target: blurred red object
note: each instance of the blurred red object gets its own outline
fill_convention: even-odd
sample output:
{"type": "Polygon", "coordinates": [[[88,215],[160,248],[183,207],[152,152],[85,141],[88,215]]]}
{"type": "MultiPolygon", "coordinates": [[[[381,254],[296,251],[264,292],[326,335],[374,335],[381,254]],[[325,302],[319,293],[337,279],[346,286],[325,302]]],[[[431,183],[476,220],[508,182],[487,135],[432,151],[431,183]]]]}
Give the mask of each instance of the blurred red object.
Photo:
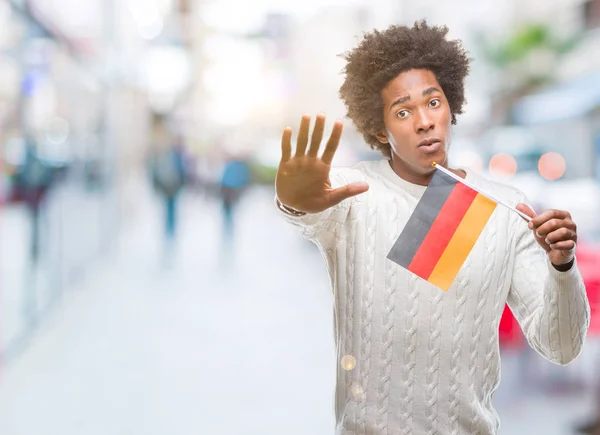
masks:
{"type": "Polygon", "coordinates": [[[577,257],[578,265],[584,280],[590,305],[591,315],[589,334],[594,335],[600,334],[600,317],[598,313],[600,309],[600,244],[593,244],[579,243],[577,247],[577,257]]]}
{"type": "Polygon", "coordinates": [[[504,348],[514,348],[522,346],[525,342],[525,340],[518,323],[508,306],[506,304],[499,326],[499,337],[500,345],[504,348]]]}
{"type": "MultiPolygon", "coordinates": [[[[577,247],[577,253],[576,255],[579,268],[585,283],[591,311],[591,319],[588,335],[596,335],[600,334],[600,316],[597,315],[600,308],[600,244],[593,244],[579,243],[577,247]]],[[[525,339],[517,321],[508,307],[506,306],[499,325],[499,336],[501,347],[508,348],[520,347],[525,343],[525,339]]]]}

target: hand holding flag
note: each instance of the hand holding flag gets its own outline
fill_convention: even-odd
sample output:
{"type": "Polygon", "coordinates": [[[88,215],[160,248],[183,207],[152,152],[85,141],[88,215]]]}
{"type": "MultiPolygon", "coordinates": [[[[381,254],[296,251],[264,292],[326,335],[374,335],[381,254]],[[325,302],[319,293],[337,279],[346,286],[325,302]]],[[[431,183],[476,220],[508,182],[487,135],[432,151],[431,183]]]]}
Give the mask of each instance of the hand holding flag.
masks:
{"type": "Polygon", "coordinates": [[[517,209],[530,217],[529,228],[534,231],[534,236],[539,245],[546,251],[550,261],[557,269],[562,270],[561,266],[568,266],[573,262],[575,253],[577,238],[577,229],[576,225],[573,221],[569,212],[560,210],[548,210],[538,215],[525,204],[518,204],[517,209]]]}
{"type": "Polygon", "coordinates": [[[518,214],[529,223],[530,228],[537,229],[536,239],[548,253],[553,264],[560,270],[572,261],[576,237],[576,228],[567,212],[553,210],[538,216],[524,205],[514,208],[501,200],[481,191],[447,169],[434,163],[437,169],[425,192],[402,232],[388,254],[388,258],[413,273],[443,290],[447,291],[464,263],[498,204],[503,206],[518,214]]]}

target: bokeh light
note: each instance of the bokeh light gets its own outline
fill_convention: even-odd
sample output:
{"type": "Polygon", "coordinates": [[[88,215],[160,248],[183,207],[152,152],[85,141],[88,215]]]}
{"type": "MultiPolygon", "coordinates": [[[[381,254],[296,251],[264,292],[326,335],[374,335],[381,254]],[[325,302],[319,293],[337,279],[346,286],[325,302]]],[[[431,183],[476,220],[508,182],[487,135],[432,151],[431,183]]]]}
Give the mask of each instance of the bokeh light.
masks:
{"type": "Polygon", "coordinates": [[[364,396],[365,392],[362,386],[358,383],[353,383],[350,388],[352,394],[356,401],[357,400],[361,400],[364,396]]]}
{"type": "Polygon", "coordinates": [[[46,128],[46,132],[45,130],[47,140],[51,143],[57,145],[63,144],[68,138],[70,133],[70,127],[68,121],[61,117],[56,116],[51,118],[47,121],[46,128]]]}
{"type": "Polygon", "coordinates": [[[470,150],[458,153],[453,160],[453,162],[459,162],[461,167],[466,167],[470,169],[474,172],[480,174],[484,168],[484,164],[483,160],[480,155],[476,152],[470,150]]]}
{"type": "Polygon", "coordinates": [[[356,366],[356,360],[353,356],[349,355],[347,355],[342,358],[341,363],[343,369],[347,371],[349,371],[353,370],[356,366]]]}
{"type": "Polygon", "coordinates": [[[507,177],[511,177],[515,175],[518,167],[516,159],[512,155],[505,153],[498,153],[491,158],[489,162],[489,170],[493,175],[498,176],[507,177]]]}
{"type": "Polygon", "coordinates": [[[548,152],[540,157],[538,164],[538,169],[542,177],[548,180],[553,181],[558,179],[562,177],[566,170],[566,162],[562,155],[558,153],[554,152],[548,152]]]}

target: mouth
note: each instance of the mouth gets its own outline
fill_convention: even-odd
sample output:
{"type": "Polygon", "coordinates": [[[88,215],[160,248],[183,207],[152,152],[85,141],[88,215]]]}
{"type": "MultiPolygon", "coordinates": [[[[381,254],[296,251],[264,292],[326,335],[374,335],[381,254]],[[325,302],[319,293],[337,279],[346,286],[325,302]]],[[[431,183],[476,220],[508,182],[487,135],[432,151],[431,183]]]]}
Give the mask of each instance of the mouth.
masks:
{"type": "Polygon", "coordinates": [[[437,138],[429,138],[424,140],[419,143],[418,148],[422,153],[429,154],[434,153],[441,149],[442,142],[437,138]]]}

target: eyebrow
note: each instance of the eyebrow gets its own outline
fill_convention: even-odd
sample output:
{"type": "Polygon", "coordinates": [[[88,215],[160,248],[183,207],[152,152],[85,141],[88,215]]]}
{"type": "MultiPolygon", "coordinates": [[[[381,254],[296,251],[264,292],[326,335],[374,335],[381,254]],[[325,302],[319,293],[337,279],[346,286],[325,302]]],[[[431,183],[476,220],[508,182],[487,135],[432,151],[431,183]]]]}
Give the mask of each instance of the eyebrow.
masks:
{"type": "MultiPolygon", "coordinates": [[[[390,109],[390,110],[396,106],[405,103],[405,102],[411,100],[410,95],[406,95],[396,100],[391,104],[390,109]]],[[[438,88],[434,87],[430,87],[422,92],[422,96],[426,96],[431,94],[435,92],[441,92],[438,88]]]]}

